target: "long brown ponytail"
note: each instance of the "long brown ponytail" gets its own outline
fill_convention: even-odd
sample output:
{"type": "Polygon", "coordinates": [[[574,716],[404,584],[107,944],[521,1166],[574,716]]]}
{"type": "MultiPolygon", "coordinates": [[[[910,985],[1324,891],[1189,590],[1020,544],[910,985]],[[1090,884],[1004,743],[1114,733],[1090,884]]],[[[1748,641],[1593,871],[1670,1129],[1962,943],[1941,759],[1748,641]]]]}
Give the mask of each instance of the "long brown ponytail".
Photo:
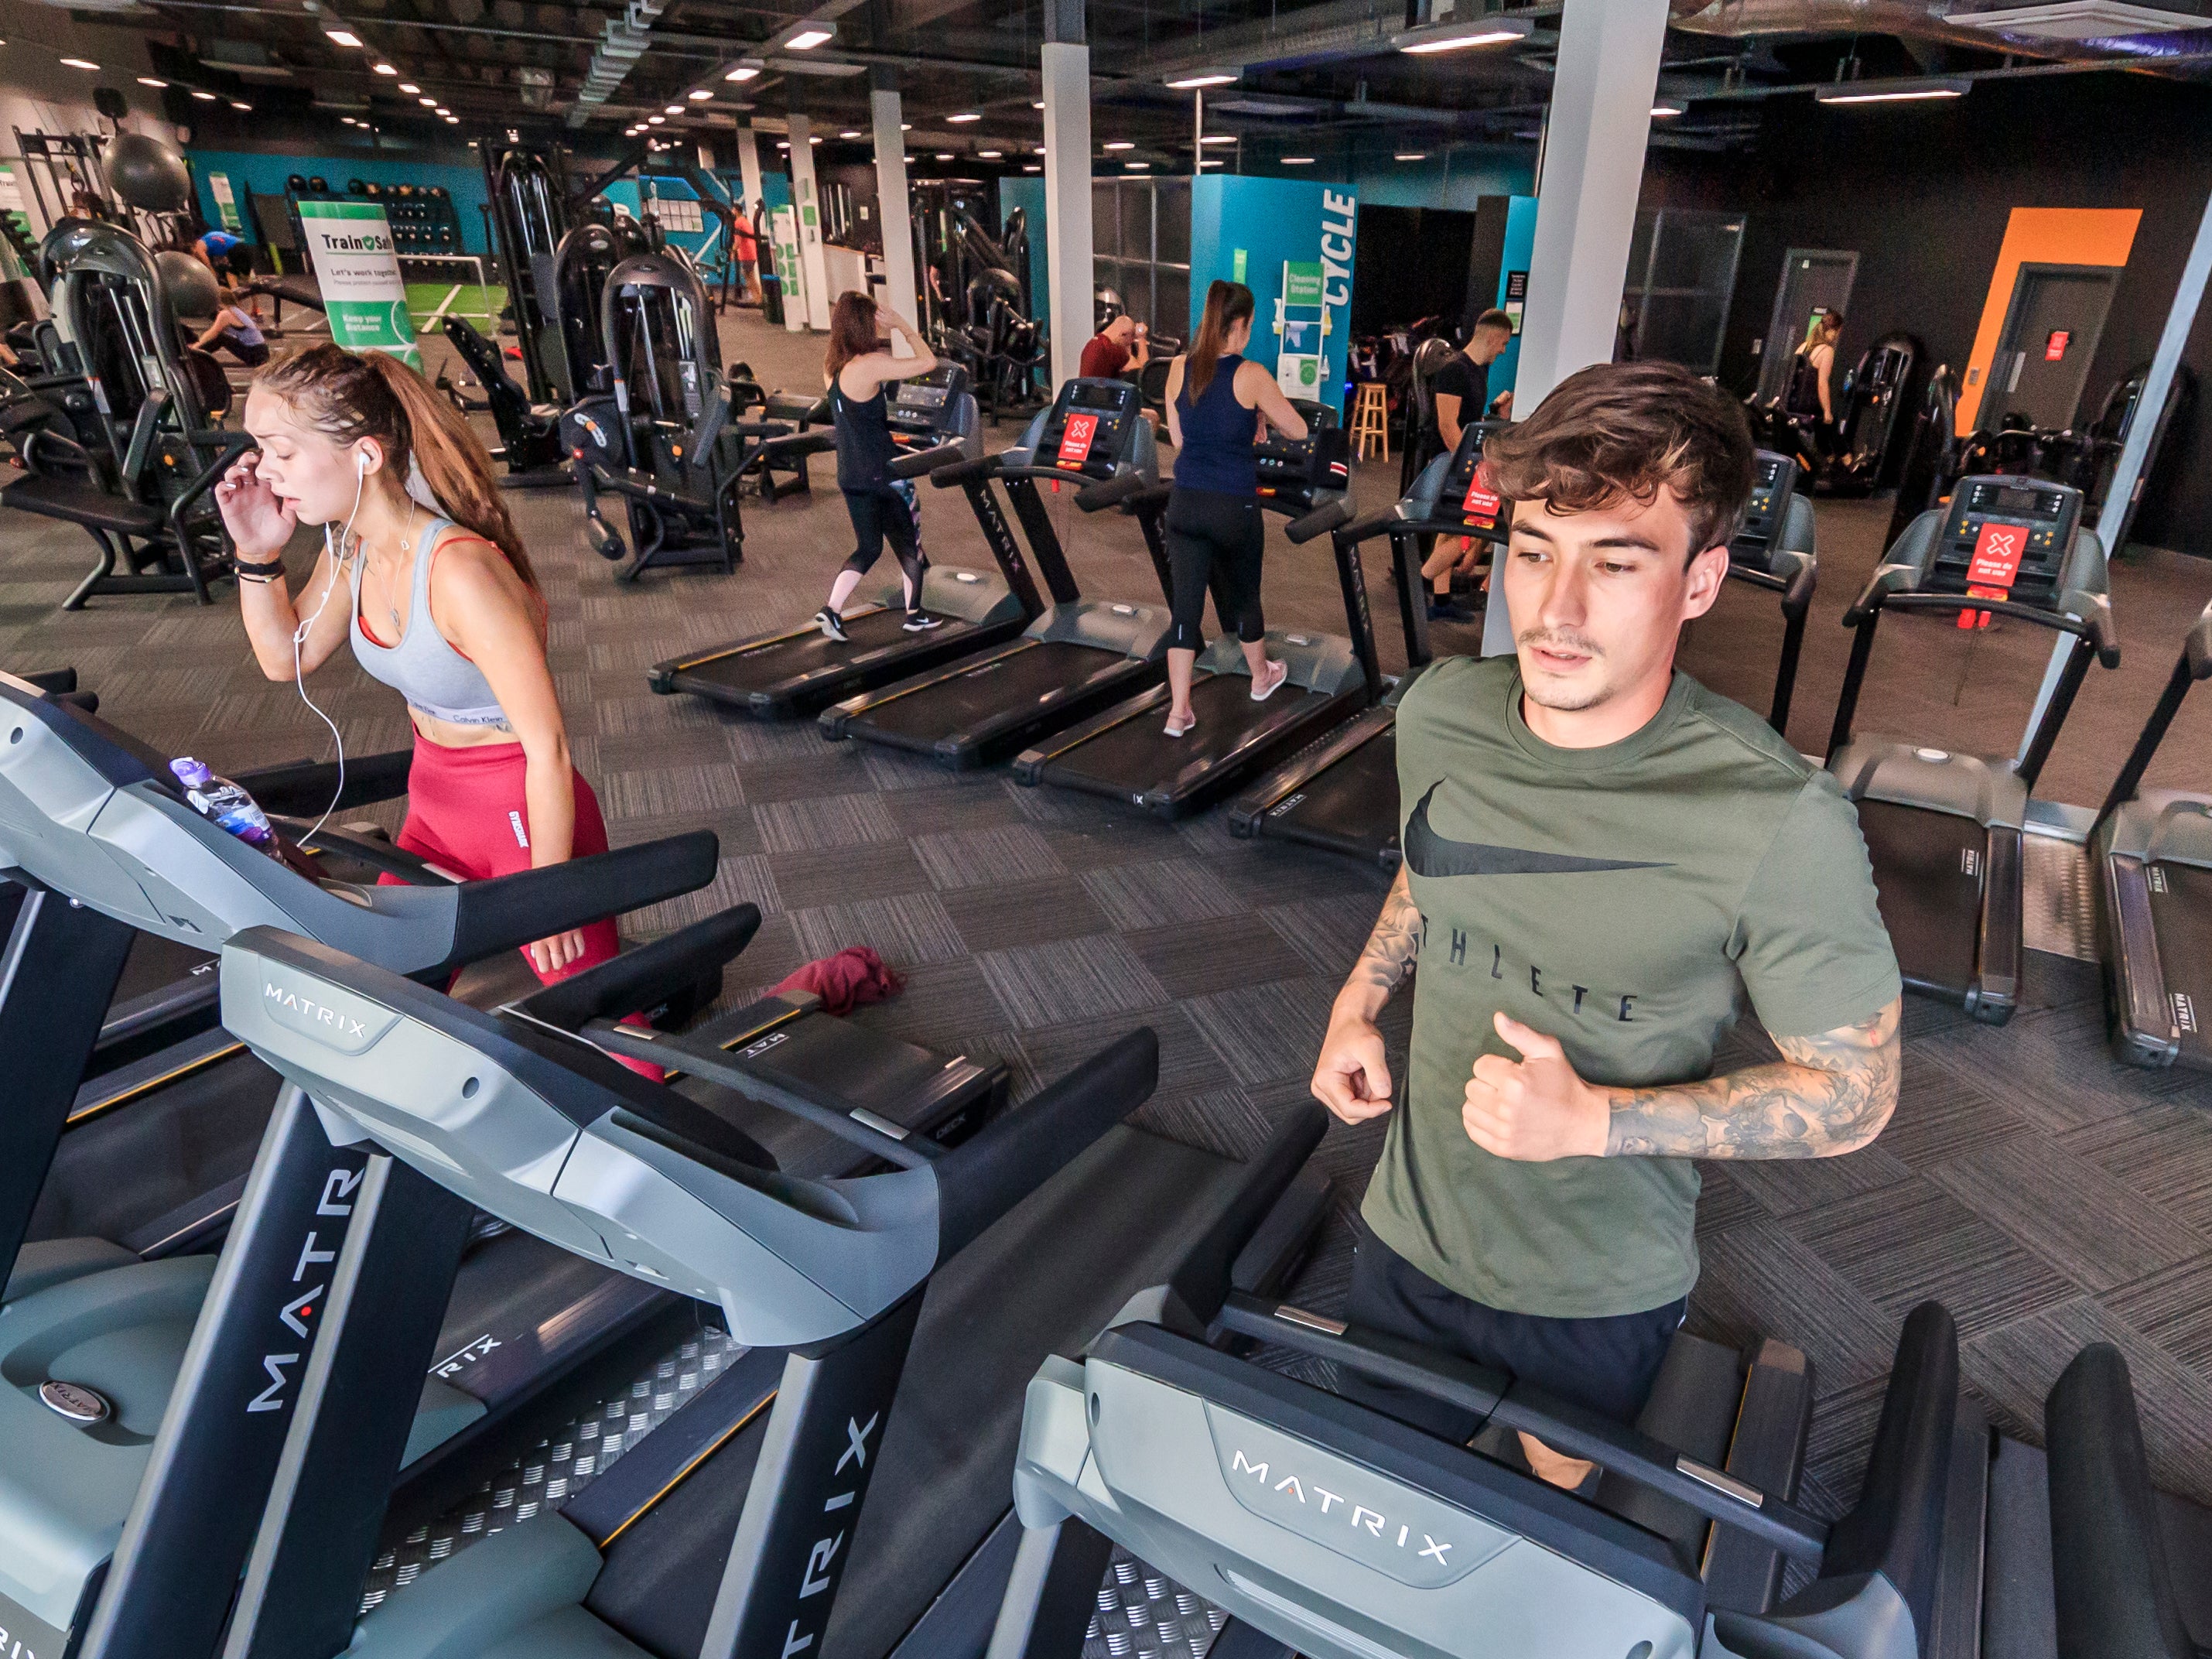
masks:
{"type": "Polygon", "coordinates": [[[527,587],[539,591],[533,568],[497,485],[488,449],[457,411],[438,396],[417,372],[388,353],[354,353],[325,342],[291,354],[269,365],[255,377],[254,385],[283,399],[323,434],[343,446],[368,437],[383,446],[386,465],[404,484],[412,460],[443,509],[458,525],[497,547],[527,587]]]}
{"type": "Polygon", "coordinates": [[[1242,283],[1214,280],[1208,288],[1199,332],[1187,356],[1184,381],[1192,404],[1203,396],[1212,378],[1218,361],[1224,352],[1230,331],[1237,322],[1253,318],[1256,305],[1251,290],[1242,283]]]}

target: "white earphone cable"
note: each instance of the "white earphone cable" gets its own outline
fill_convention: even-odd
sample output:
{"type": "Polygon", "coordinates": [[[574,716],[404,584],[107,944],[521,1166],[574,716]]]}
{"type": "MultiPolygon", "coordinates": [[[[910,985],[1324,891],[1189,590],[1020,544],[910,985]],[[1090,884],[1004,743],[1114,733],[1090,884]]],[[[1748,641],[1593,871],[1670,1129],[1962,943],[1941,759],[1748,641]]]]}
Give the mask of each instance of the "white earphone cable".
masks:
{"type": "Polygon", "coordinates": [[[334,547],[325,524],[325,551],[329,557],[329,576],[323,596],[313,614],[299,623],[293,634],[295,689],[303,702],[330,730],[336,745],[337,782],[331,803],[302,841],[310,841],[324,827],[343,798],[345,778],[345,754],[343,737],[337,724],[307,693],[302,663],[303,641],[328,605],[343,575],[349,556],[359,556],[357,546],[350,556],[346,550],[365,490],[366,457],[357,457],[356,501],[334,547]]]}

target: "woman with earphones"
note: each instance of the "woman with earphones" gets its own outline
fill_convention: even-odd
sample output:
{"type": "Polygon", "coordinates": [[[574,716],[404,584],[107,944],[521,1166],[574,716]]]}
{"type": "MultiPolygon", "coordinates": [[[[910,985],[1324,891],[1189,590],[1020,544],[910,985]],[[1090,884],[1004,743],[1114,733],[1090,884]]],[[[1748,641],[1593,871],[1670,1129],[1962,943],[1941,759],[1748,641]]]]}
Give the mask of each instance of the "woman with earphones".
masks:
{"type": "MultiPolygon", "coordinates": [[[[301,682],[349,641],[363,670],[405,696],[416,737],[400,848],[462,878],[485,878],[607,850],[605,827],[592,789],[574,770],[546,651],[546,606],[480,440],[415,371],[385,353],[355,354],[325,343],[283,358],[256,376],[245,404],[245,426],[258,446],[227,472],[215,492],[234,547],[243,618],[258,664],[271,680],[301,682]],[[282,554],[299,522],[324,526],[325,547],[296,601],[285,582],[282,554]]],[[[612,919],[535,941],[525,951],[541,981],[556,981],[617,954],[612,919]]]]}

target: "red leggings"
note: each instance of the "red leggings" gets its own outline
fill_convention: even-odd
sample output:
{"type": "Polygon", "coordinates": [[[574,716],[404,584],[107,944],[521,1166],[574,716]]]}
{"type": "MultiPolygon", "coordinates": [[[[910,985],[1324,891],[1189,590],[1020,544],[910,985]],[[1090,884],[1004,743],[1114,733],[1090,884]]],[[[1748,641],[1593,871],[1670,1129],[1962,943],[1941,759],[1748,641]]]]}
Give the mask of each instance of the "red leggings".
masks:
{"type": "MultiPolygon", "coordinates": [[[[415,739],[406,819],[395,842],[399,848],[465,879],[483,879],[532,868],[524,750],[520,743],[454,747],[433,743],[417,734],[415,739]]],[[[571,855],[580,857],[607,851],[610,846],[597,795],[580,774],[573,774],[575,812],[571,855]]],[[[584,951],[576,961],[551,975],[538,975],[549,984],[616,957],[619,949],[616,921],[609,917],[583,927],[584,951]]]]}

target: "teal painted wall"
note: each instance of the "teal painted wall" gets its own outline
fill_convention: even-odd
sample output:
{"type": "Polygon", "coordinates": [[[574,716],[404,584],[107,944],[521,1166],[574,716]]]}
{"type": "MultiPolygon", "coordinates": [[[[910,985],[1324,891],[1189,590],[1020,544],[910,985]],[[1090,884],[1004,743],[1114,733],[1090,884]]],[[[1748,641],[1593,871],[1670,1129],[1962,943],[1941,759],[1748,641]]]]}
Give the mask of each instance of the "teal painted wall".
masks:
{"type": "MultiPolygon", "coordinates": [[[[1506,233],[1500,263],[1496,305],[1512,310],[1508,290],[1514,272],[1527,272],[1531,262],[1538,202],[1533,196],[1514,196],[1509,209],[1506,233]]],[[[1513,389],[1517,374],[1520,334],[1517,320],[1514,337],[1490,369],[1487,383],[1491,395],[1513,389]]]]}
{"type": "MultiPolygon", "coordinates": [[[[1324,224],[1356,223],[1357,196],[1341,183],[1207,175],[1193,181],[1190,332],[1194,337],[1207,286],[1212,280],[1236,280],[1236,253],[1245,252],[1245,282],[1257,303],[1249,356],[1273,369],[1278,349],[1273,323],[1284,263],[1323,259],[1324,224]]],[[[1343,259],[1323,274],[1334,331],[1323,341],[1327,371],[1320,389],[1322,400],[1341,413],[1352,288],[1352,248],[1346,243],[1343,259]]]]}
{"type": "Polygon", "coordinates": [[[1002,177],[998,182],[1001,226],[1011,210],[1018,206],[1025,210],[1030,248],[1029,264],[1033,314],[1041,319],[1049,318],[1048,261],[1046,233],[1046,192],[1043,179],[1002,177]]]}
{"type": "Polygon", "coordinates": [[[247,189],[260,194],[283,195],[289,175],[321,176],[341,192],[351,179],[387,185],[444,185],[452,195],[459,211],[464,252],[489,256],[482,208],[488,200],[482,167],[451,165],[381,158],[368,151],[346,156],[231,152],[189,148],[200,211],[210,225],[222,222],[207,182],[211,171],[226,173],[242,207],[247,189]]]}

